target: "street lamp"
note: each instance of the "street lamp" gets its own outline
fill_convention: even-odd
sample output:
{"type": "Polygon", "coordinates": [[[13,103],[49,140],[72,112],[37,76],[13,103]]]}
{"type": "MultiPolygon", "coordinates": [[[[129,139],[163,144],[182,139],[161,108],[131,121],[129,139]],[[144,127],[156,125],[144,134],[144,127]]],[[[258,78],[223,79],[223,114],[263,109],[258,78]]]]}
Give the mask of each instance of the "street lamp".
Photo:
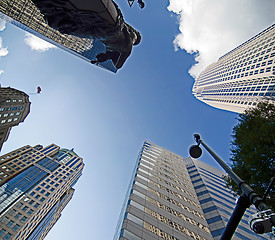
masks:
{"type": "MultiPolygon", "coordinates": [[[[202,151],[199,145],[203,145],[204,147],[220,165],[226,172],[236,183],[242,191],[242,195],[238,198],[237,204],[229,220],[221,238],[221,240],[227,240],[231,239],[241,219],[249,205],[252,204],[261,212],[259,212],[251,217],[254,217],[251,219],[250,226],[255,233],[260,234],[270,232],[272,231],[272,226],[275,227],[275,215],[272,211],[270,207],[265,203],[265,198],[260,198],[249,185],[236,174],[232,170],[227,164],[206,145],[201,139],[199,134],[194,134],[194,137],[197,144],[190,147],[189,152],[191,157],[198,158],[202,155],[202,151]]],[[[268,192],[271,187],[269,187],[268,192]]]]}

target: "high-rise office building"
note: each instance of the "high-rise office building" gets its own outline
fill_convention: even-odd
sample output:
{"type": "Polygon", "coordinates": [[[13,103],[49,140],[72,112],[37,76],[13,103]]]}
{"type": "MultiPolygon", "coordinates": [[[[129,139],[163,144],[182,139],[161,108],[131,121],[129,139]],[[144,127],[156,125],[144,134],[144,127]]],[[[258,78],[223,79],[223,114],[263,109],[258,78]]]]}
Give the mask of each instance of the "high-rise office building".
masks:
{"type": "MultiPolygon", "coordinates": [[[[70,35],[62,34],[58,31],[48,26],[43,16],[31,0],[0,0],[0,18],[1,18],[30,33],[60,48],[68,52],[89,62],[92,60],[95,60],[98,54],[106,51],[106,47],[101,41],[92,39],[85,38],[81,38],[70,35]]],[[[113,72],[117,71],[111,60],[101,63],[97,65],[113,72]]]]}
{"type": "MultiPolygon", "coordinates": [[[[193,239],[203,240],[220,239],[221,235],[228,220],[235,206],[235,199],[232,193],[227,189],[221,176],[222,172],[210,166],[190,158],[184,159],[180,156],[147,141],[144,144],[138,157],[122,209],[114,238],[114,240],[146,240],[163,239],[170,240],[193,239]]],[[[252,239],[260,239],[249,228],[247,219],[255,210],[248,209],[233,238],[245,240],[252,239]]]]}
{"type": "MultiPolygon", "coordinates": [[[[225,173],[198,160],[190,158],[184,160],[193,185],[195,189],[198,198],[206,219],[212,235],[215,240],[220,239],[222,235],[226,225],[236,205],[236,198],[228,188],[227,188],[223,177],[225,173]]],[[[269,236],[256,236],[250,229],[248,223],[249,217],[257,211],[254,206],[249,208],[251,209],[247,209],[239,225],[237,230],[234,235],[234,239],[250,240],[253,239],[269,239],[269,236]]]]}
{"type": "Polygon", "coordinates": [[[0,152],[4,142],[8,139],[9,134],[12,127],[17,125],[25,120],[26,116],[29,114],[30,110],[30,105],[29,96],[25,93],[21,91],[9,87],[5,88],[1,88],[0,86],[0,152]]]}
{"type": "Polygon", "coordinates": [[[5,240],[17,239],[40,240],[44,239],[46,235],[61,215],[61,212],[71,199],[74,192],[73,186],[78,180],[81,175],[84,164],[82,160],[73,150],[62,149],[54,143],[46,147],[39,145],[33,147],[29,146],[25,146],[4,155],[0,156],[0,238],[5,240]]]}
{"type": "Polygon", "coordinates": [[[207,67],[199,76],[196,80],[193,87],[193,93],[196,98],[211,106],[222,109],[239,113],[243,113],[248,107],[252,107],[261,101],[269,101],[275,103],[275,24],[274,24],[234,49],[224,55],[216,62],[207,67]]]}

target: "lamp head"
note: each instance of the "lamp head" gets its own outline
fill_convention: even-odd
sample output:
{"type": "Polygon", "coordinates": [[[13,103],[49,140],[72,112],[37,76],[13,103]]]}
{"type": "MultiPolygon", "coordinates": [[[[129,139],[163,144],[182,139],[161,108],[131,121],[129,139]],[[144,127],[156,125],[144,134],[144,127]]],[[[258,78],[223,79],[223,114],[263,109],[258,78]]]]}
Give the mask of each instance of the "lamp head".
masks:
{"type": "Polygon", "coordinates": [[[194,134],[195,141],[198,143],[199,143],[200,137],[200,135],[198,134],[194,134]]]}
{"type": "Polygon", "coordinates": [[[199,158],[202,154],[202,150],[198,145],[194,145],[189,148],[189,153],[191,157],[195,158],[199,158]]]}

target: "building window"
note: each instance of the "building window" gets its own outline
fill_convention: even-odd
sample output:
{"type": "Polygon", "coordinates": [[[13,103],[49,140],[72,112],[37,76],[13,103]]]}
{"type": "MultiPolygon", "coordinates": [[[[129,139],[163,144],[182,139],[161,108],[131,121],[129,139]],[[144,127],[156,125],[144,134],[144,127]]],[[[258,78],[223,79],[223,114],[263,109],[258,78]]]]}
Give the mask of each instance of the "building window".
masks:
{"type": "Polygon", "coordinates": [[[38,199],[40,197],[39,193],[38,196],[37,194],[35,198],[38,199]]]}
{"type": "Polygon", "coordinates": [[[9,232],[3,239],[6,240],[10,239],[11,235],[9,232]]]}
{"type": "Polygon", "coordinates": [[[0,108],[0,111],[4,111],[4,108],[0,108]]]}
{"type": "Polygon", "coordinates": [[[40,205],[37,203],[33,206],[36,208],[40,205]]]}
{"type": "Polygon", "coordinates": [[[7,231],[3,229],[2,229],[0,232],[0,236],[1,236],[7,231]]]}
{"type": "Polygon", "coordinates": [[[16,212],[13,208],[9,213],[12,217],[16,212]]]}
{"type": "Polygon", "coordinates": [[[25,212],[28,208],[26,205],[22,210],[25,212]]]}
{"type": "Polygon", "coordinates": [[[23,215],[19,213],[14,217],[17,219],[23,215]]]}
{"type": "Polygon", "coordinates": [[[12,229],[12,230],[17,231],[17,229],[20,227],[17,223],[12,229]]]}
{"type": "Polygon", "coordinates": [[[20,221],[20,222],[24,222],[27,218],[28,217],[23,216],[20,221]]]}
{"type": "Polygon", "coordinates": [[[7,227],[11,227],[14,223],[12,220],[7,224],[7,227]]]}
{"type": "Polygon", "coordinates": [[[19,105],[18,110],[20,110],[24,107],[20,106],[19,105]]]}
{"type": "Polygon", "coordinates": [[[6,217],[5,217],[0,221],[5,224],[8,222],[8,218],[6,217]]]}
{"type": "Polygon", "coordinates": [[[33,210],[31,209],[27,212],[29,215],[33,213],[33,210]]]}

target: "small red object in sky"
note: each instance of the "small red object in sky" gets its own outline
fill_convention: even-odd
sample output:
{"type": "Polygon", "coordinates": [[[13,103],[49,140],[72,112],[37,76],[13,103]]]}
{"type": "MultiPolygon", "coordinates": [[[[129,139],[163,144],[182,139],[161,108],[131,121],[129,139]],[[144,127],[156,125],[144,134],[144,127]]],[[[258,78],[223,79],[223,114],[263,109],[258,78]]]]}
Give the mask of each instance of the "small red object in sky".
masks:
{"type": "Polygon", "coordinates": [[[37,93],[40,93],[41,91],[41,87],[39,85],[37,88],[37,93]]]}

